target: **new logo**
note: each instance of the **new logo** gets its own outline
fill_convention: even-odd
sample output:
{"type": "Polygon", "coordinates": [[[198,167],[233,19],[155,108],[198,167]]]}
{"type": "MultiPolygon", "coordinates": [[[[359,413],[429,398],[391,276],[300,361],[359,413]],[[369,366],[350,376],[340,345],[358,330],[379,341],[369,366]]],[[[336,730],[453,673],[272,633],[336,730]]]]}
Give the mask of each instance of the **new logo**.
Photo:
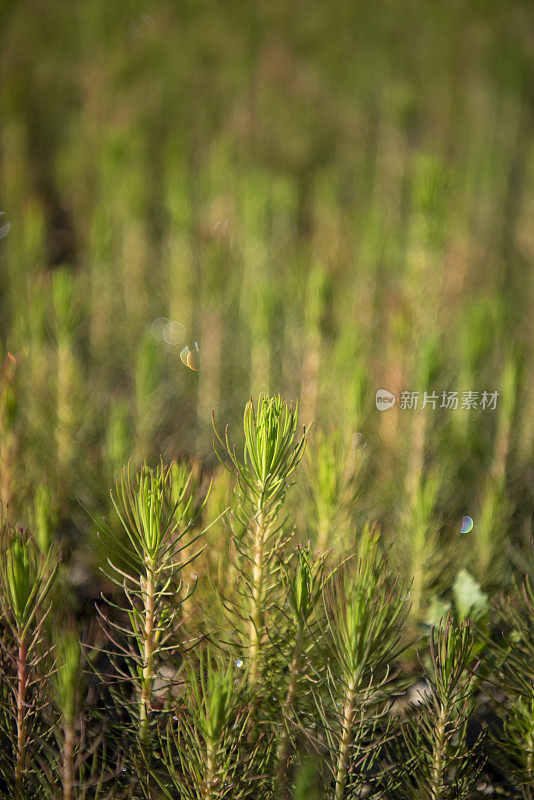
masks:
{"type": "Polygon", "coordinates": [[[396,398],[394,394],[384,389],[379,389],[376,393],[375,399],[376,407],[379,411],[384,411],[394,406],[396,402],[396,398]]]}

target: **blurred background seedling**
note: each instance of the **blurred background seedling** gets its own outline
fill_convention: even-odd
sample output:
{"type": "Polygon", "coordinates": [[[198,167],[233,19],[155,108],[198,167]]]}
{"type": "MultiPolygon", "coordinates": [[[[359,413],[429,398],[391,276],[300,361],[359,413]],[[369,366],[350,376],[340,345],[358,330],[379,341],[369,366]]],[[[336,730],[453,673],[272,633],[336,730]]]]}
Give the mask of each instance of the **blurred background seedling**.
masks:
{"type": "MultiPolygon", "coordinates": [[[[239,662],[245,688],[239,712],[246,733],[228,724],[228,745],[253,797],[333,795],[341,744],[318,727],[314,697],[323,703],[330,730],[346,731],[317,663],[326,609],[321,596],[302,629],[293,602],[297,576],[310,582],[323,562],[328,576],[346,557],[386,556],[388,580],[402,583],[400,681],[388,687],[375,732],[365,719],[346,734],[352,744],[378,736],[377,759],[366,782],[352,746],[341,792],[347,799],[375,791],[395,798],[408,779],[390,759],[388,736],[398,741],[409,697],[435,680],[428,642],[449,611],[455,631],[470,621],[473,657],[485,665],[470,695],[469,732],[487,721],[491,731],[478,793],[531,797],[528,757],[531,728],[527,634],[516,619],[529,611],[514,584],[532,580],[532,457],[534,450],[532,163],[533,33],[530,3],[415,3],[398,11],[390,2],[318,3],[303,13],[293,4],[151,3],[139,9],[126,2],[29,0],[0,8],[0,499],[8,515],[7,530],[31,530],[31,557],[55,578],[43,608],[53,604],[33,646],[28,727],[25,795],[70,792],[62,758],[65,727],[54,696],[54,618],[69,619],[80,633],[86,692],[77,697],[73,794],[80,800],[179,793],[159,752],[169,718],[199,667],[206,638],[214,675],[239,662]],[[143,748],[140,697],[146,563],[132,565],[130,543],[108,492],[130,460],[130,478],[171,463],[171,506],[180,498],[184,550],[160,608],[175,608],[177,658],[157,658],[143,748]],[[299,399],[299,424],[290,448],[296,469],[256,479],[252,455],[262,444],[253,438],[258,419],[285,419],[279,397],[299,399]],[[212,446],[211,413],[232,432],[219,454],[232,471],[222,467],[212,446]],[[117,626],[117,647],[96,624],[95,604],[117,626]],[[374,402],[378,388],[397,396],[395,407],[379,413],[374,402]],[[418,394],[418,408],[402,408],[404,391],[418,394]],[[442,405],[442,393],[456,394],[460,402],[442,405]],[[389,763],[394,784],[377,777],[389,763]],[[483,406],[484,392],[495,397],[494,406],[483,406]],[[425,392],[439,399],[422,407],[425,392]],[[307,773],[310,751],[317,774],[307,773]],[[298,449],[305,426],[306,454],[298,449]],[[284,492],[272,500],[277,479],[284,492]]],[[[7,771],[0,793],[21,792],[15,773],[16,636],[3,613],[0,758],[7,771]]],[[[197,756],[206,742],[193,724],[197,756]]],[[[172,733],[183,742],[180,714],[172,733]]]]}

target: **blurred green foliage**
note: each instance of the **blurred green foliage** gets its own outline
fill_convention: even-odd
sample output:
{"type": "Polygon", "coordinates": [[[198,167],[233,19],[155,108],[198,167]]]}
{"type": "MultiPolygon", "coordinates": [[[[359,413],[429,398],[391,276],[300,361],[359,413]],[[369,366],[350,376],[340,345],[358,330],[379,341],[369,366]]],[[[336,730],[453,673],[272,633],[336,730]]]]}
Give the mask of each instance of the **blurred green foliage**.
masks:
{"type": "MultiPolygon", "coordinates": [[[[193,485],[213,491],[192,527],[217,519],[198,565],[200,599],[210,598],[210,614],[225,616],[211,600],[236,577],[227,531],[241,542],[247,522],[226,515],[233,488],[212,449],[211,411],[237,431],[247,397],[279,392],[298,403],[309,444],[305,468],[294,475],[300,491],[287,494],[287,513],[314,557],[331,547],[353,553],[370,525],[408,586],[407,614],[413,633],[451,607],[457,623],[474,614],[487,631],[486,599],[509,587],[515,572],[532,577],[534,336],[532,310],[534,299],[534,17],[530,1],[368,2],[271,3],[203,0],[129,2],[96,0],[0,2],[0,210],[4,227],[0,241],[0,499],[12,519],[30,525],[43,553],[58,538],[64,555],[69,601],[81,616],[100,592],[105,557],[79,501],[96,514],[112,514],[108,490],[129,458],[137,465],[191,459],[193,485]],[[378,388],[395,393],[397,404],[383,413],[374,406],[378,388]],[[178,353],[198,341],[198,369],[187,369],[178,353]],[[402,408],[401,392],[419,392],[418,409],[402,408]],[[495,409],[481,407],[482,392],[498,392],[495,409]],[[443,392],[459,392],[458,408],[443,407],[443,392]],[[477,407],[463,407],[462,392],[478,392],[477,407]],[[473,518],[472,531],[460,533],[464,514],[473,518]],[[425,392],[438,398],[422,407],[425,392]]],[[[297,777],[300,788],[314,782],[306,763],[297,777]]]]}

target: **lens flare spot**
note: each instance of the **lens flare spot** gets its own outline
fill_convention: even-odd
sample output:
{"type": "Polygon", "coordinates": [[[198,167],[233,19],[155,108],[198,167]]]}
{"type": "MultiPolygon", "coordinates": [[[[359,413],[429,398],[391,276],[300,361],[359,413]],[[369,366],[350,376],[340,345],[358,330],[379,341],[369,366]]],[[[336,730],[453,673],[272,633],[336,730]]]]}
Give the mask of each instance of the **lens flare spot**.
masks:
{"type": "Polygon", "coordinates": [[[197,342],[194,342],[193,347],[187,345],[182,349],[180,353],[180,357],[183,363],[192,370],[197,372],[198,368],[198,360],[199,350],[197,342]]]}
{"type": "Polygon", "coordinates": [[[362,450],[365,449],[367,442],[365,437],[363,433],[357,432],[352,435],[353,448],[362,450]]]}
{"type": "Polygon", "coordinates": [[[163,328],[163,333],[162,331],[163,338],[167,344],[175,346],[179,344],[185,338],[186,330],[185,326],[181,323],[176,321],[168,321],[163,328]]]}
{"type": "MultiPolygon", "coordinates": [[[[5,238],[3,237],[7,236],[11,229],[11,225],[10,221],[0,225],[0,239],[5,238]]],[[[0,212],[0,216],[4,216],[6,212],[0,212]]]]}
{"type": "Polygon", "coordinates": [[[473,527],[473,521],[471,517],[467,515],[463,517],[461,529],[460,533],[465,534],[471,531],[473,527]]]}
{"type": "Polygon", "coordinates": [[[158,317],[152,322],[151,327],[151,333],[154,338],[159,341],[163,341],[164,337],[164,332],[166,327],[170,322],[169,318],[163,317],[158,317]]]}

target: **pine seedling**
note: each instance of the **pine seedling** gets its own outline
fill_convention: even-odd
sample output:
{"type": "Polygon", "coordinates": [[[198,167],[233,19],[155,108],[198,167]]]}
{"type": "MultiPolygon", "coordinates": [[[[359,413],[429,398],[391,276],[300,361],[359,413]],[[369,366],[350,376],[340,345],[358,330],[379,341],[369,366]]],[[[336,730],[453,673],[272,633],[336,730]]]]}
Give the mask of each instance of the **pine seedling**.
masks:
{"type": "Polygon", "coordinates": [[[236,448],[230,446],[227,428],[224,442],[214,425],[216,440],[231,464],[220,458],[237,477],[236,493],[239,506],[235,514],[243,532],[239,538],[233,537],[238,565],[240,601],[233,603],[233,609],[244,625],[240,638],[247,651],[249,686],[253,689],[262,681],[262,658],[271,617],[275,611],[275,602],[278,591],[280,565],[277,557],[283,545],[283,520],[280,514],[289,485],[289,479],[302,457],[306,441],[305,434],[298,438],[298,406],[289,405],[279,396],[272,397],[260,395],[256,411],[251,400],[246,404],[244,415],[245,444],[242,460],[238,457],[236,448]]]}
{"type": "Polygon", "coordinates": [[[122,398],[112,400],[109,411],[104,448],[104,462],[111,477],[114,481],[120,473],[123,465],[127,462],[131,444],[130,441],[130,411],[128,401],[122,398]]]}
{"type": "Polygon", "coordinates": [[[518,359],[509,358],[506,362],[502,371],[497,422],[496,436],[491,473],[495,479],[504,479],[506,472],[506,463],[510,447],[512,425],[515,413],[517,400],[519,371],[518,366],[518,359]]]}
{"type": "Polygon", "coordinates": [[[302,418],[309,424],[318,415],[320,374],[322,351],[323,320],[329,297],[329,276],[325,267],[317,258],[314,263],[309,270],[306,282],[306,294],[304,302],[304,319],[305,329],[304,356],[302,368],[301,409],[302,418]]]}
{"type": "Polygon", "coordinates": [[[125,617],[126,622],[118,622],[100,610],[110,640],[116,647],[114,658],[118,674],[134,689],[134,707],[131,711],[137,730],[138,740],[142,746],[148,745],[154,705],[154,684],[162,660],[178,657],[184,642],[179,640],[178,629],[182,623],[181,607],[188,594],[182,590],[181,572],[196,557],[197,552],[184,554],[199,537],[190,533],[192,520],[185,521],[189,510],[188,490],[189,479],[181,483],[177,494],[173,494],[173,468],[162,464],[153,469],[145,465],[132,475],[130,466],[125,467],[110,496],[125,535],[121,536],[106,523],[98,524],[108,551],[108,578],[122,589],[126,603],[121,606],[104,598],[110,610],[115,609],[125,617]],[[117,654],[124,660],[128,667],[121,666],[117,654]]]}
{"type": "Polygon", "coordinates": [[[4,507],[8,506],[12,498],[14,458],[16,442],[15,429],[15,423],[17,411],[17,402],[15,380],[16,358],[9,352],[0,368],[0,502],[4,507]]]}
{"type": "Polygon", "coordinates": [[[286,590],[287,626],[283,637],[291,642],[291,649],[285,694],[282,710],[283,716],[281,731],[276,754],[278,787],[282,798],[288,797],[288,774],[289,768],[288,759],[292,738],[291,727],[298,712],[299,703],[306,666],[306,658],[312,642],[311,628],[318,606],[322,606],[322,588],[324,573],[324,555],[312,557],[310,551],[310,542],[305,547],[299,546],[295,554],[295,560],[283,565],[283,577],[286,590]]]}
{"type": "Polygon", "coordinates": [[[332,368],[328,371],[336,379],[344,379],[344,391],[339,398],[335,409],[329,409],[330,414],[335,413],[337,421],[345,428],[349,423],[351,431],[361,431],[365,423],[369,409],[368,405],[370,392],[369,366],[367,362],[364,341],[368,341],[362,336],[361,326],[346,326],[341,330],[331,353],[332,368]],[[346,364],[351,362],[351,368],[347,373],[346,364]]]}
{"type": "Polygon", "coordinates": [[[208,499],[209,493],[202,502],[198,500],[199,478],[199,471],[198,464],[194,463],[190,466],[182,462],[173,461],[170,468],[171,476],[171,498],[173,503],[176,507],[176,513],[179,519],[185,521],[185,519],[190,526],[196,521],[208,499]]]}
{"type": "Polygon", "coordinates": [[[51,290],[56,339],[56,399],[55,442],[56,470],[59,496],[70,487],[76,450],[73,445],[74,440],[73,431],[77,422],[77,412],[76,398],[78,387],[78,367],[75,349],[75,330],[79,320],[75,312],[74,281],[72,274],[66,267],[55,271],[52,277],[51,290]]]}
{"type": "Polygon", "coordinates": [[[266,227],[270,197],[273,189],[270,177],[262,170],[248,170],[240,176],[239,197],[240,205],[239,214],[244,227],[240,244],[242,248],[244,262],[247,266],[243,273],[240,296],[240,306],[250,332],[250,392],[256,397],[261,392],[268,392],[271,381],[271,363],[279,288],[268,249],[265,245],[266,227]]]}
{"type": "Polygon", "coordinates": [[[501,380],[499,403],[497,407],[497,423],[493,456],[490,470],[484,481],[480,497],[480,505],[473,531],[473,568],[479,580],[487,587],[502,581],[503,572],[508,567],[505,558],[507,539],[507,526],[513,509],[506,487],[506,464],[510,447],[511,429],[514,417],[517,398],[518,372],[517,363],[511,359],[505,363],[501,380]]]}
{"type": "Polygon", "coordinates": [[[521,794],[522,800],[533,800],[534,796],[534,593],[531,581],[527,578],[522,586],[515,585],[508,597],[499,602],[500,623],[504,631],[503,639],[490,644],[488,660],[493,677],[487,679],[498,688],[497,706],[503,728],[494,735],[492,743],[497,764],[503,768],[511,782],[521,794]]]}
{"type": "Polygon", "coordinates": [[[79,707],[80,693],[82,685],[82,653],[79,639],[76,631],[72,630],[57,633],[55,647],[56,664],[53,678],[55,701],[61,717],[62,739],[61,743],[62,757],[62,794],[63,800],[73,800],[75,781],[75,755],[76,743],[75,722],[79,707]]]}
{"type": "Polygon", "coordinates": [[[29,756],[32,739],[32,723],[36,722],[36,697],[42,677],[39,673],[39,667],[46,655],[47,650],[43,635],[43,626],[50,609],[48,598],[56,573],[56,566],[51,566],[52,550],[43,555],[26,530],[8,528],[4,520],[2,524],[0,566],[0,603],[6,628],[4,641],[6,660],[10,661],[14,668],[15,676],[12,681],[11,704],[8,714],[10,729],[14,730],[14,735],[7,734],[12,742],[12,752],[0,754],[0,767],[4,777],[13,790],[14,800],[24,800],[27,773],[29,768],[29,756]]]}
{"type": "MultiPolygon", "coordinates": [[[[405,490],[410,501],[415,498],[424,480],[425,459],[428,443],[429,412],[432,408],[431,404],[416,410],[413,417],[408,452],[408,460],[405,477],[405,490]]],[[[417,364],[414,377],[416,384],[424,392],[431,393],[441,367],[441,348],[438,338],[429,335],[422,340],[417,357],[417,364]]]]}
{"type": "Polygon", "coordinates": [[[136,460],[141,463],[145,458],[149,458],[153,452],[157,427],[157,421],[160,415],[161,407],[161,400],[158,390],[162,378],[161,367],[161,354],[157,342],[148,331],[140,342],[136,356],[135,373],[135,448],[136,460]]]}
{"type": "Polygon", "coordinates": [[[57,715],[57,720],[51,740],[46,742],[39,754],[39,771],[37,777],[40,795],[55,800],[110,800],[117,795],[109,787],[117,784],[117,776],[121,769],[122,753],[117,753],[112,743],[112,755],[107,751],[106,742],[107,721],[94,713],[87,704],[85,661],[85,653],[76,628],[71,624],[59,629],[57,617],[53,627],[53,667],[49,684],[51,688],[50,699],[57,715]]]}
{"type": "Polygon", "coordinates": [[[254,772],[256,748],[249,748],[246,739],[248,713],[245,706],[244,683],[231,659],[225,665],[220,653],[216,655],[209,646],[201,655],[196,669],[189,665],[185,669],[183,690],[174,716],[170,718],[161,741],[161,751],[168,773],[160,784],[166,797],[175,797],[169,790],[168,778],[183,800],[215,800],[248,796],[250,779],[254,772]]]}
{"type": "MultiPolygon", "coordinates": [[[[232,496],[233,486],[233,477],[228,471],[217,464],[217,468],[212,477],[211,488],[206,504],[205,514],[208,519],[219,519],[228,530],[228,513],[229,509],[228,498],[232,496]]],[[[207,569],[213,577],[215,588],[231,584],[236,575],[230,557],[228,547],[216,547],[210,548],[206,551],[207,569]]],[[[226,537],[221,537],[222,541],[226,537]]]]}
{"type": "Polygon", "coordinates": [[[440,575],[443,563],[443,553],[439,546],[438,523],[435,512],[440,483],[436,474],[424,478],[420,475],[412,495],[407,498],[407,503],[401,523],[401,530],[399,540],[399,565],[406,580],[411,582],[410,617],[414,624],[419,623],[425,611],[424,604],[429,592],[435,585],[440,575]]]}
{"type": "Polygon", "coordinates": [[[468,797],[476,785],[481,766],[475,746],[470,749],[466,741],[467,725],[472,711],[472,697],[475,681],[472,659],[473,639],[468,620],[455,625],[450,614],[436,627],[432,627],[430,635],[430,651],[431,665],[426,675],[430,691],[429,698],[413,707],[411,715],[403,731],[407,750],[414,763],[409,775],[397,789],[400,797],[418,800],[423,797],[433,800],[461,800],[468,797]]]}
{"type": "Polygon", "coordinates": [[[296,774],[293,796],[293,800],[320,800],[323,796],[319,776],[319,771],[316,763],[312,758],[308,757],[298,768],[296,774]]]}
{"type": "Polygon", "coordinates": [[[338,433],[327,433],[316,431],[306,457],[306,476],[313,515],[313,521],[316,534],[316,548],[323,553],[330,544],[334,532],[338,538],[349,525],[350,517],[358,486],[357,481],[362,465],[362,453],[353,447],[348,449],[338,433]]]}
{"type": "Polygon", "coordinates": [[[323,584],[325,628],[317,649],[324,663],[317,669],[318,686],[313,688],[318,724],[317,736],[326,746],[326,758],[332,781],[326,797],[338,800],[363,796],[363,792],[373,792],[380,778],[380,751],[390,735],[390,719],[388,714],[392,699],[395,674],[394,664],[402,649],[400,642],[400,626],[406,609],[396,580],[391,581],[385,559],[377,559],[370,547],[368,558],[346,560],[323,584]]]}
{"type": "Polygon", "coordinates": [[[35,491],[34,498],[33,521],[36,541],[42,553],[45,554],[49,550],[52,540],[52,528],[55,521],[52,495],[48,487],[40,484],[35,491]]]}
{"type": "MultiPolygon", "coordinates": [[[[201,475],[199,462],[192,460],[189,464],[184,462],[172,462],[171,467],[171,496],[173,503],[177,503],[176,512],[178,517],[188,524],[191,532],[205,511],[205,507],[211,494],[211,480],[204,496],[201,496],[200,485],[201,475]]],[[[195,562],[195,571],[188,575],[188,581],[184,580],[184,597],[182,601],[182,617],[196,622],[200,621],[194,613],[195,592],[194,590],[199,580],[200,569],[204,571],[206,547],[202,547],[202,557],[195,562]]],[[[182,553],[182,560],[190,564],[190,555],[195,560],[200,553],[196,553],[196,537],[192,537],[191,547],[185,547],[182,553]]],[[[205,518],[212,521],[204,528],[201,535],[206,534],[219,519],[220,515],[210,516],[206,514],[205,518]]],[[[200,620],[201,628],[204,624],[204,620],[200,620]]]]}
{"type": "Polygon", "coordinates": [[[489,475],[484,483],[480,501],[479,513],[476,515],[472,533],[473,538],[472,555],[472,567],[478,579],[486,586],[490,586],[502,580],[503,572],[508,568],[505,558],[507,542],[507,524],[509,520],[511,509],[503,477],[496,477],[489,475]]]}

